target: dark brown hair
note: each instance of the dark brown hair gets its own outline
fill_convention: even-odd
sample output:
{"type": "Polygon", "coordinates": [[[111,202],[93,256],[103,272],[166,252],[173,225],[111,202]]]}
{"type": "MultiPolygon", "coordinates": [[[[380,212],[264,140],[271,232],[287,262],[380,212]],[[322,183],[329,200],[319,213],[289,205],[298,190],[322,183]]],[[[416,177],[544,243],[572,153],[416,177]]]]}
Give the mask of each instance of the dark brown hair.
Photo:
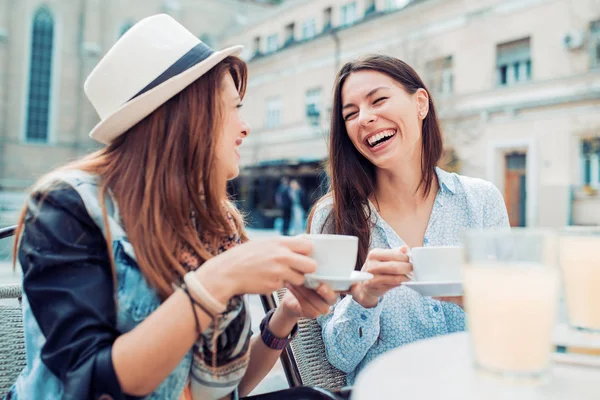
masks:
{"type": "MultiPolygon", "coordinates": [[[[59,169],[78,169],[99,176],[102,183],[99,191],[105,226],[109,226],[104,200],[109,190],[117,204],[128,239],[133,246],[140,270],[151,285],[156,288],[163,299],[172,293],[172,284],[187,272],[178,259],[178,254],[183,247],[194,250],[201,264],[213,256],[202,243],[191,219],[192,212],[204,238],[217,240],[233,232],[225,211],[232,213],[237,230],[246,241],[241,216],[227,199],[226,188],[227,177],[219,173],[215,167],[215,150],[223,128],[222,95],[222,79],[230,73],[242,98],[245,93],[247,78],[247,66],[241,59],[232,56],[225,59],[181,92],[169,100],[106,147],[59,169]]],[[[35,185],[32,197],[43,196],[49,190],[42,185],[35,185]]],[[[106,239],[114,275],[111,233],[107,230],[106,239]]],[[[20,237],[27,211],[24,207],[15,237],[20,237]]],[[[17,241],[15,241],[15,258],[17,253],[17,241]]],[[[39,180],[43,183],[49,175],[39,180]]]]}
{"type": "MultiPolygon", "coordinates": [[[[356,269],[360,270],[366,259],[371,239],[370,212],[368,205],[369,196],[374,193],[376,178],[376,167],[357,150],[349,138],[343,118],[341,92],[346,79],[354,72],[366,70],[376,71],[386,75],[398,82],[411,95],[421,88],[429,92],[418,74],[407,64],[399,59],[382,55],[370,55],[345,64],[338,73],[334,86],[330,138],[329,159],[327,168],[330,179],[330,190],[322,199],[317,202],[310,215],[308,226],[309,231],[314,212],[321,202],[329,198],[333,198],[333,211],[327,219],[333,218],[334,233],[359,236],[359,248],[356,269]]],[[[441,134],[432,97],[429,94],[429,108],[422,127],[422,160],[421,167],[422,179],[416,191],[422,188],[424,198],[430,193],[435,177],[435,168],[441,156],[443,147],[441,134]]]]}

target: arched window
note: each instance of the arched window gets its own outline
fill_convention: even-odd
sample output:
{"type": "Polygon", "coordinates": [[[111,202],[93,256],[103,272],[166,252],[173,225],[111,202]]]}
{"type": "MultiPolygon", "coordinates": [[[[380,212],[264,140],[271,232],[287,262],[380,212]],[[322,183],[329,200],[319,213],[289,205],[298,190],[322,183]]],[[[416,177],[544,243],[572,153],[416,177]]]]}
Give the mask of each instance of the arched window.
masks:
{"type": "Polygon", "coordinates": [[[51,96],[52,66],[54,34],[54,19],[49,9],[45,7],[40,7],[34,15],[32,24],[30,58],[27,112],[26,139],[29,141],[39,141],[44,142],[48,141],[49,129],[51,96]]]}

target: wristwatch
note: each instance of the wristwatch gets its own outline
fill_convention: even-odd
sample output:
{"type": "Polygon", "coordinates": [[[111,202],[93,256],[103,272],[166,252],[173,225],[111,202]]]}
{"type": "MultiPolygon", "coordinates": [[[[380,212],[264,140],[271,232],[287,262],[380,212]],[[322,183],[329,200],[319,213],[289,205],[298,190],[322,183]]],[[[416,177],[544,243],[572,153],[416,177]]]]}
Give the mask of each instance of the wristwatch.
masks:
{"type": "Polygon", "coordinates": [[[281,350],[285,348],[288,344],[298,333],[299,328],[297,322],[291,332],[287,338],[280,338],[274,335],[268,328],[269,322],[275,310],[274,308],[267,313],[263,319],[260,324],[261,338],[265,345],[271,349],[276,350],[281,350]]]}

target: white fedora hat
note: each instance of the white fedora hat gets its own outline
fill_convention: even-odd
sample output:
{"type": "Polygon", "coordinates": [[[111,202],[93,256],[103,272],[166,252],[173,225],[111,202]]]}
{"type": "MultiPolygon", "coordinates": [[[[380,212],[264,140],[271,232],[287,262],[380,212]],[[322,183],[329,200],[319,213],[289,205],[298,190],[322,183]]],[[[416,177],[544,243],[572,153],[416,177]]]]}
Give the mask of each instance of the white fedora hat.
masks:
{"type": "Polygon", "coordinates": [[[215,51],[202,42],[173,18],[165,14],[160,14],[143,19],[126,32],[107,53],[89,75],[84,85],[85,93],[102,120],[90,131],[90,137],[102,143],[107,144],[126,131],[196,80],[228,56],[239,54],[244,46],[235,46],[219,51],[215,51]]]}

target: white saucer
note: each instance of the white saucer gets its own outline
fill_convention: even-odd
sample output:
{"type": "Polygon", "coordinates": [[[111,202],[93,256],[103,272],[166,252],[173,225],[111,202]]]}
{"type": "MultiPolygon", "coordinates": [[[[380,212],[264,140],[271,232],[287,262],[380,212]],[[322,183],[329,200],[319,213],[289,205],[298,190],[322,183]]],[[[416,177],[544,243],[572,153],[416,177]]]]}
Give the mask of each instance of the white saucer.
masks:
{"type": "Polygon", "coordinates": [[[402,285],[410,288],[427,297],[456,296],[462,296],[463,294],[462,281],[429,282],[422,282],[410,281],[402,284],[402,285]]]}
{"type": "Polygon", "coordinates": [[[592,349],[600,351],[600,334],[592,333],[575,329],[564,323],[560,323],[555,326],[553,334],[553,341],[556,346],[569,347],[575,347],[592,349]]]}
{"type": "Polygon", "coordinates": [[[318,276],[311,274],[305,275],[305,281],[304,285],[309,288],[314,289],[318,287],[321,282],[327,284],[335,291],[344,291],[349,290],[352,285],[356,283],[369,280],[373,278],[373,275],[367,272],[357,271],[353,271],[349,277],[318,276]]]}
{"type": "Polygon", "coordinates": [[[600,367],[600,334],[591,333],[574,329],[564,323],[560,323],[555,326],[553,334],[553,343],[555,347],[555,351],[552,359],[556,362],[596,367],[600,367]]]}

